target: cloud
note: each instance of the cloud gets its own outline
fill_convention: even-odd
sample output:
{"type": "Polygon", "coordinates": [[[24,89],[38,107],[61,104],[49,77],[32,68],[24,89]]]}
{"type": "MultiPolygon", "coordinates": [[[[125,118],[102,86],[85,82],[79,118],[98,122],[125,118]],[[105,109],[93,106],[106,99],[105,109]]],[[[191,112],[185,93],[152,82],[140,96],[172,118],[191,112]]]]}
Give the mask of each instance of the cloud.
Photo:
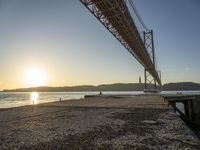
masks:
{"type": "Polygon", "coordinates": [[[191,69],[187,67],[186,68],[185,66],[184,71],[189,71],[191,69]]]}
{"type": "Polygon", "coordinates": [[[165,72],[169,72],[174,71],[172,69],[168,68],[167,69],[163,69],[160,71],[165,72]]]}

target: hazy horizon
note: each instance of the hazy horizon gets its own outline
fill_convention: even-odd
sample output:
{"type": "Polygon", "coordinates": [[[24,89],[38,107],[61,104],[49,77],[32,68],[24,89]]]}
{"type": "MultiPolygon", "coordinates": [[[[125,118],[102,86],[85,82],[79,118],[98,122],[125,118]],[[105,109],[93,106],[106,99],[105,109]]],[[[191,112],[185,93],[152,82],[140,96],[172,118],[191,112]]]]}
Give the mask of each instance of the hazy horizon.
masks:
{"type": "MultiPolygon", "coordinates": [[[[115,82],[117,83],[104,83],[96,85],[92,84],[87,84],[83,85],[85,84],[75,85],[71,85],[57,86],[53,86],[45,85],[39,86],[25,87],[21,87],[4,89],[0,90],[0,91],[7,90],[23,89],[36,88],[48,87],[52,88],[67,87],[71,87],[86,86],[95,86],[95,87],[103,85],[108,85],[123,84],[139,84],[143,85],[146,83],[141,82],[143,83],[119,83],[115,82]]],[[[187,81],[185,82],[171,82],[160,85],[163,86],[167,84],[171,84],[182,83],[189,83],[200,84],[200,83],[187,81]]]]}

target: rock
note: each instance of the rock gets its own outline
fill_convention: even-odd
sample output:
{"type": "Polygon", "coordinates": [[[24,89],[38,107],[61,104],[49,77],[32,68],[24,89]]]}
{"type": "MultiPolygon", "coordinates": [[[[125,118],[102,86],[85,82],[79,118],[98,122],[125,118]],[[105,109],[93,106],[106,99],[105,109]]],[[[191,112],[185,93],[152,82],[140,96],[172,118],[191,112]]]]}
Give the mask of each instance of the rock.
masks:
{"type": "Polygon", "coordinates": [[[151,120],[144,120],[141,122],[148,124],[157,124],[157,121],[151,120]]]}

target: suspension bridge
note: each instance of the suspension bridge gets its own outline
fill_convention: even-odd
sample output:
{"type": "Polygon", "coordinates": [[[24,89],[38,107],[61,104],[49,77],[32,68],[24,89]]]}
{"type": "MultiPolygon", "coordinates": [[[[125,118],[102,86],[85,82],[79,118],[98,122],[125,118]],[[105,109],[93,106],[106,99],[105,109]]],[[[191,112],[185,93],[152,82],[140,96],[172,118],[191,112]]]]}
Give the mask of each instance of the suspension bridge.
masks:
{"type": "Polygon", "coordinates": [[[159,72],[157,71],[156,64],[154,47],[153,34],[153,30],[149,30],[145,25],[137,11],[135,6],[131,0],[128,1],[131,7],[136,13],[136,15],[143,26],[144,26],[145,30],[143,33],[143,37],[140,35],[133,18],[129,10],[127,1],[121,0],[80,0],[85,7],[98,19],[115,38],[131,53],[144,68],[145,85],[145,89],[147,89],[149,85],[154,84],[154,88],[156,88],[156,84],[162,85],[161,84],[161,80],[159,72]]]}

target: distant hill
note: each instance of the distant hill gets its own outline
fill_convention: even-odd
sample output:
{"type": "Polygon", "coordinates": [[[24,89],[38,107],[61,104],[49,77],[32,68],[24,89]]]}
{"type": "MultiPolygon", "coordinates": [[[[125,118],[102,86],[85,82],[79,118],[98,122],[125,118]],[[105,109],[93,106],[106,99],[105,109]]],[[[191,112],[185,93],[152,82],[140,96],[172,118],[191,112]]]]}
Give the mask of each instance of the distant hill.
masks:
{"type": "Polygon", "coordinates": [[[64,91],[68,92],[91,91],[140,91],[144,89],[144,84],[128,83],[118,83],[114,84],[104,84],[96,86],[88,85],[73,86],[55,87],[46,87],[48,86],[37,87],[23,88],[8,90],[2,90],[5,92],[29,92],[33,91],[44,92],[64,92],[64,91]]]}
{"type": "Polygon", "coordinates": [[[200,90],[200,85],[199,83],[187,82],[181,82],[179,83],[172,83],[164,84],[166,85],[162,86],[162,90],[168,91],[171,90],[169,91],[174,91],[181,90],[179,91],[183,90],[181,91],[188,90],[200,90]]]}
{"type": "MultiPolygon", "coordinates": [[[[23,88],[8,90],[3,90],[3,92],[30,92],[34,91],[43,92],[69,92],[92,91],[142,91],[144,88],[144,84],[134,83],[118,83],[114,84],[104,84],[96,86],[89,85],[73,86],[55,87],[49,87],[45,86],[39,87],[23,88]]],[[[157,87],[165,91],[169,91],[186,90],[200,90],[200,84],[191,82],[182,82],[178,83],[171,83],[165,84],[161,87],[157,87]]],[[[153,85],[152,86],[153,88],[153,85]]]]}

